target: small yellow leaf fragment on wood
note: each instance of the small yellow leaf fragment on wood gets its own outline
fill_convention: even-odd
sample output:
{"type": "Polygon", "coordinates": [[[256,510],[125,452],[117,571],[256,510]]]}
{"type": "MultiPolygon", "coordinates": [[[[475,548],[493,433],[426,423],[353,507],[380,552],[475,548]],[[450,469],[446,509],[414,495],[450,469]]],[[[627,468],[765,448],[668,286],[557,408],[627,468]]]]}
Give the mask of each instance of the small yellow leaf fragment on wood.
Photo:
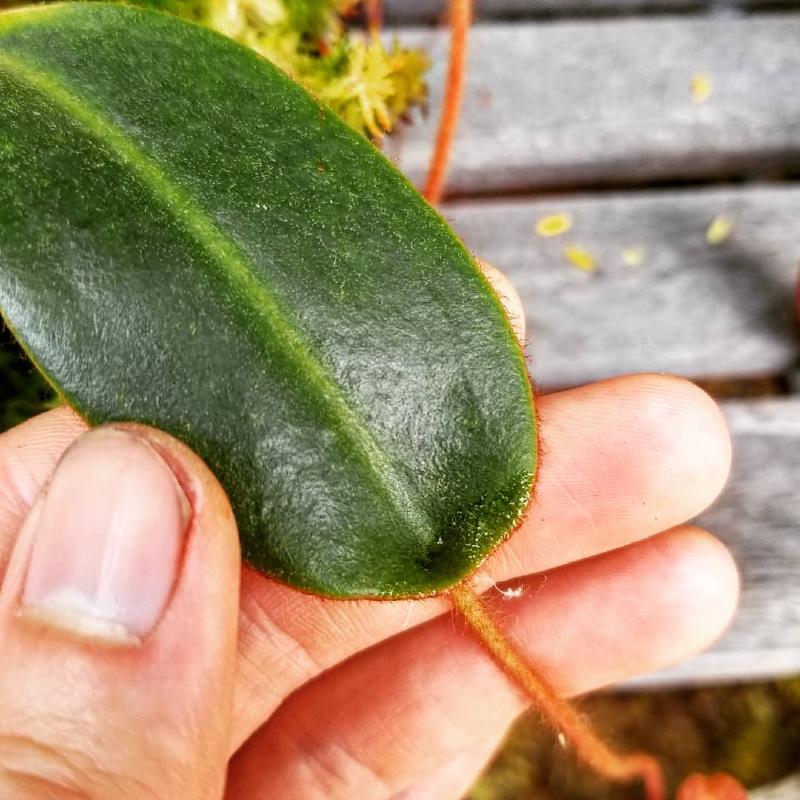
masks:
{"type": "Polygon", "coordinates": [[[537,235],[544,237],[555,237],[563,234],[569,231],[572,227],[572,220],[569,214],[560,214],[548,215],[540,218],[537,222],[535,228],[537,235]]]}
{"type": "Polygon", "coordinates": [[[716,216],[709,224],[706,230],[705,237],[706,241],[709,245],[714,246],[721,244],[729,238],[733,227],[733,218],[728,215],[721,214],[716,216]]]}
{"type": "Polygon", "coordinates": [[[575,245],[570,245],[564,249],[563,253],[565,258],[572,264],[578,268],[586,272],[593,272],[596,268],[596,262],[594,256],[582,247],[575,245]]]}
{"type": "Polygon", "coordinates": [[[701,104],[706,102],[711,96],[713,89],[713,82],[711,76],[706,73],[697,73],[691,77],[691,94],[692,102],[696,104],[701,104]]]}
{"type": "Polygon", "coordinates": [[[622,258],[623,262],[626,266],[635,267],[641,266],[645,262],[646,253],[645,249],[641,247],[627,247],[622,252],[622,258]]]}

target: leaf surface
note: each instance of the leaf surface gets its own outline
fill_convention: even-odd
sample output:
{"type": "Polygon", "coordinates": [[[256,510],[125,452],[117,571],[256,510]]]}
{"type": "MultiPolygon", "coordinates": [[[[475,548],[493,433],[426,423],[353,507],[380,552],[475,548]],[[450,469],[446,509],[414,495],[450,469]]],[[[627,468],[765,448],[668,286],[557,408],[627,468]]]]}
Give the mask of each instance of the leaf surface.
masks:
{"type": "Polygon", "coordinates": [[[333,597],[402,597],[444,591],[475,568],[515,524],[526,504],[536,467],[536,423],[524,360],[499,303],[471,258],[438,215],[376,150],[266,61],[217,34],[154,12],[103,4],[62,4],[0,15],[0,307],[11,329],[61,395],[93,424],[130,419],[157,426],[187,442],[205,458],[229,493],[239,524],[245,559],[255,567],[298,588],[333,597]]]}

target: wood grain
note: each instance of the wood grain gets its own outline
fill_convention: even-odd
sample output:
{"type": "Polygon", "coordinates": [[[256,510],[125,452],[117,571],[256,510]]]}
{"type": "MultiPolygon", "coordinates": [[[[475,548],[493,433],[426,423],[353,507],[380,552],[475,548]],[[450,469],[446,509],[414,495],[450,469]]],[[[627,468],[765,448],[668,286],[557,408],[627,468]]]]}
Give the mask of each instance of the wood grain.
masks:
{"type": "Polygon", "coordinates": [[[667,371],[693,378],[724,377],[749,378],[785,372],[800,361],[800,335],[793,318],[793,287],[800,265],[800,186],[782,186],[599,194],[537,200],[473,201],[447,205],[443,212],[475,253],[507,272],[521,296],[527,313],[529,362],[537,384],[544,391],[635,371],[667,371]],[[561,237],[543,238],[535,233],[536,221],[551,214],[568,214],[573,228],[561,237]],[[584,273],[566,259],[563,250],[570,245],[581,246],[596,259],[596,272],[584,273]],[[720,214],[731,218],[730,238],[714,247],[704,238],[710,222],[720,214]],[[640,258],[638,267],[625,261],[640,258]]]}
{"type": "MultiPolygon", "coordinates": [[[[479,24],[473,28],[470,46],[470,70],[463,113],[453,153],[449,190],[461,194],[593,185],[644,184],[648,182],[784,174],[800,171],[800,47],[800,15],[778,14],[737,18],[678,17],[547,23],[479,24]],[[705,103],[692,103],[691,82],[699,73],[710,77],[712,92],[705,103]]],[[[446,32],[435,29],[405,29],[402,41],[428,49],[432,57],[430,116],[387,142],[387,152],[415,181],[421,181],[427,167],[438,118],[447,48],[446,32]]]]}

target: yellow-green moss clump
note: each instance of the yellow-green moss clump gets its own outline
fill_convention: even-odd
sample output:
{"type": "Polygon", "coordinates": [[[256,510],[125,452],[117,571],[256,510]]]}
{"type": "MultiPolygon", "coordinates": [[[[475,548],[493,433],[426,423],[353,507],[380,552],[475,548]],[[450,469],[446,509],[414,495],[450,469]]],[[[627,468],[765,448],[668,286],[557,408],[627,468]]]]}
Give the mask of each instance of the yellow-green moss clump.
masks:
{"type": "Polygon", "coordinates": [[[421,51],[404,48],[396,40],[389,48],[377,37],[366,34],[354,36],[348,33],[343,21],[346,16],[355,13],[362,0],[133,0],[139,5],[156,8],[199,22],[236,40],[268,58],[328,105],[355,129],[372,138],[378,138],[394,129],[411,107],[424,101],[426,94],[425,73],[430,62],[421,51]]]}

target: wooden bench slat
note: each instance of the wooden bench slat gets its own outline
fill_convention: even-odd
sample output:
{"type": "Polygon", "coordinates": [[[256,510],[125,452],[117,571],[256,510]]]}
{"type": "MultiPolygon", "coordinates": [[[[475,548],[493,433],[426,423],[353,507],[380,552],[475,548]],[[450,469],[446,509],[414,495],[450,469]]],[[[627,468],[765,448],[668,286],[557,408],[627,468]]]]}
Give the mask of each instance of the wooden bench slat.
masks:
{"type": "MultiPolygon", "coordinates": [[[[561,15],[565,14],[619,11],[661,10],[668,11],[697,11],[708,7],[710,3],[702,0],[621,0],[474,0],[474,17],[480,20],[544,14],[561,15]]],[[[448,0],[385,0],[384,6],[386,20],[391,23],[432,23],[443,19],[449,4],[448,0]]]]}
{"type": "MultiPolygon", "coordinates": [[[[581,21],[547,24],[475,25],[470,47],[470,74],[462,118],[454,148],[449,189],[458,194],[600,184],[645,183],[652,180],[693,179],[763,173],[783,173],[800,170],[800,24],[800,15],[778,14],[739,19],[691,17],[581,21]],[[691,94],[692,77],[703,72],[711,77],[713,93],[705,103],[693,104],[691,94]]],[[[389,140],[386,153],[396,159],[404,172],[419,182],[424,176],[434,140],[447,57],[447,33],[437,29],[403,29],[403,41],[426,48],[432,56],[430,117],[389,140]]]]}
{"type": "MultiPolygon", "coordinates": [[[[712,12],[735,10],[747,11],[751,10],[783,8],[797,8],[800,4],[797,0],[475,0],[474,12],[477,19],[491,19],[540,15],[557,16],[598,13],[675,12],[712,12]]],[[[397,23],[431,23],[442,19],[449,4],[447,0],[385,0],[385,14],[387,21],[397,23]]]]}
{"type": "Polygon", "coordinates": [[[793,317],[793,288],[800,265],[800,186],[781,186],[604,194],[535,200],[473,201],[446,205],[442,211],[475,254],[506,271],[519,291],[527,312],[529,362],[538,385],[545,390],[578,384],[622,373],[641,371],[669,371],[693,378],[766,376],[785,372],[800,360],[800,339],[793,317]],[[572,219],[572,229],[562,236],[546,239],[535,234],[535,224],[542,216],[566,212],[572,219]],[[564,250],[570,243],[582,246],[597,259],[596,272],[585,273],[565,259],[564,250]],[[714,247],[704,237],[711,219],[728,214],[733,221],[729,239],[714,247]],[[640,266],[626,265],[625,256],[642,258],[640,266]]]}
{"type": "Polygon", "coordinates": [[[671,686],[708,681],[758,679],[800,672],[800,473],[800,397],[764,400],[728,402],[723,407],[732,432],[734,444],[734,465],[730,482],[717,504],[700,518],[699,523],[719,536],[732,550],[742,573],[741,604],[731,628],[712,649],[675,668],[629,683],[638,686],[671,686]]]}

